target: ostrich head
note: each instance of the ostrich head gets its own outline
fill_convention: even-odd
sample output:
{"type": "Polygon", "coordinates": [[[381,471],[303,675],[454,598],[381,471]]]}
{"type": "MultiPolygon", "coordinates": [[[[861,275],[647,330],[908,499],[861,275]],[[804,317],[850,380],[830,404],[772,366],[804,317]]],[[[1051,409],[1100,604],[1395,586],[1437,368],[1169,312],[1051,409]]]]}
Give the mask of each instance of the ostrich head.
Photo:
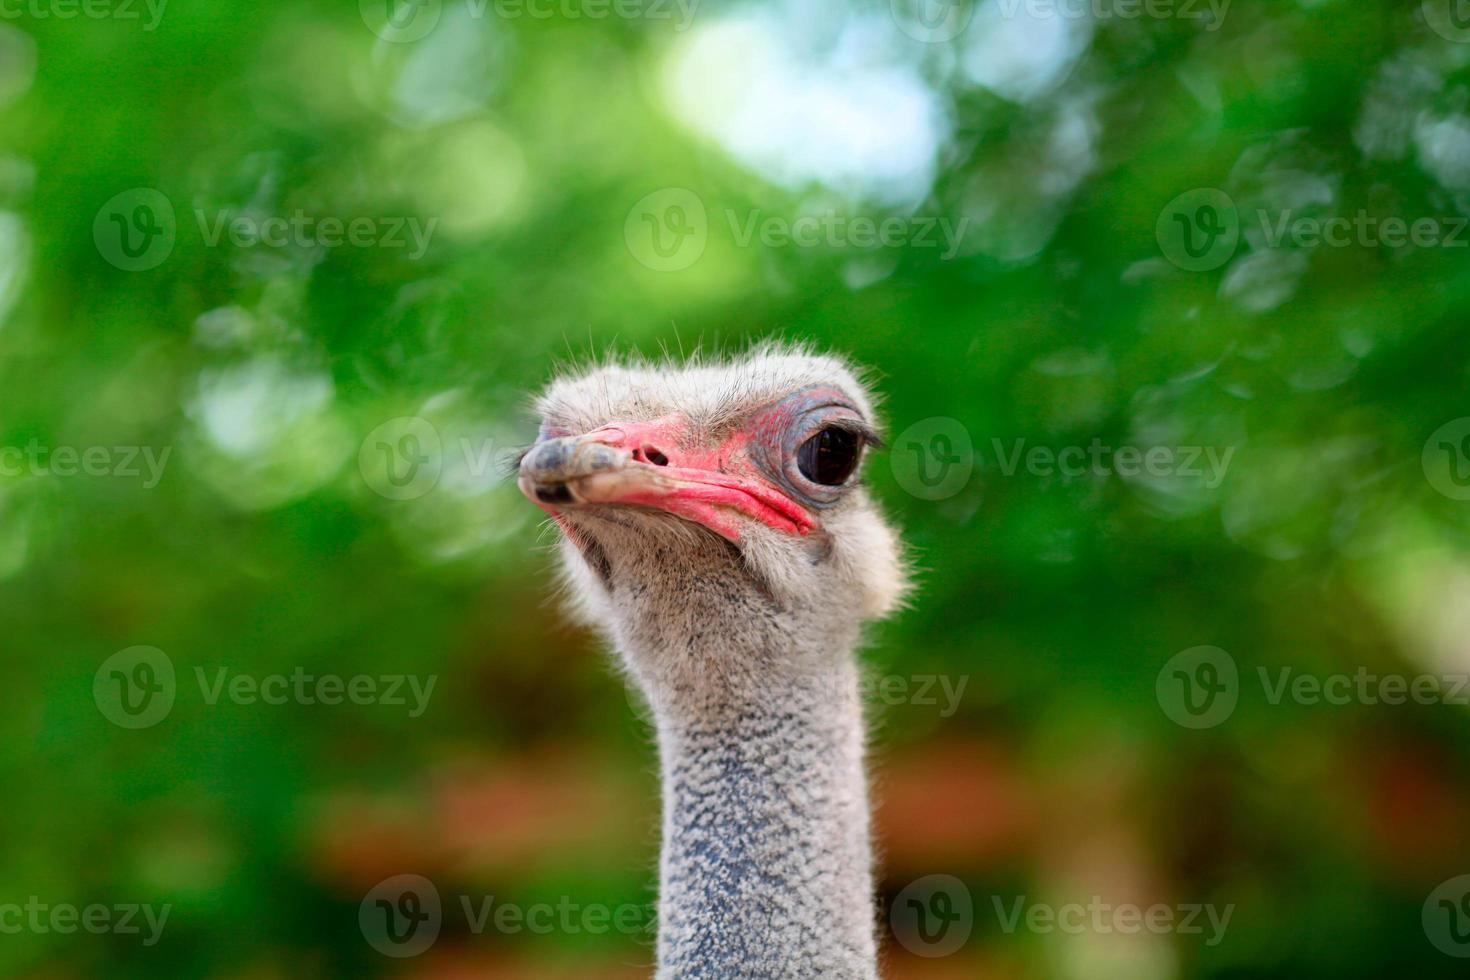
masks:
{"type": "Polygon", "coordinates": [[[863,458],[879,439],[871,395],[852,370],[837,358],[766,348],[725,361],[604,366],[555,380],[538,399],[541,433],[519,464],[519,487],[560,526],[567,584],[582,618],[609,636],[656,708],[684,695],[700,702],[738,700],[797,671],[819,674],[825,662],[852,650],[863,622],[887,613],[899,602],[906,583],[898,542],[860,482],[863,458]]]}

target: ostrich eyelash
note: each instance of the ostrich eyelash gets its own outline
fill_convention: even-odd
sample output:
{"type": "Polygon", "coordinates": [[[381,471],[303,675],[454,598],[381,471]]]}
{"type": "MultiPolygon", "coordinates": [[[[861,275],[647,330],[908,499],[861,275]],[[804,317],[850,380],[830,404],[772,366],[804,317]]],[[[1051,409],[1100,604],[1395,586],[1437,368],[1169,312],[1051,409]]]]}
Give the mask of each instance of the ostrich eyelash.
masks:
{"type": "Polygon", "coordinates": [[[851,433],[859,438],[867,446],[875,450],[885,449],[886,445],[876,428],[862,420],[846,418],[838,418],[827,423],[822,427],[829,428],[837,428],[851,433]]]}
{"type": "Polygon", "coordinates": [[[502,459],[502,464],[505,469],[505,476],[514,478],[517,474],[521,464],[527,454],[535,447],[533,443],[522,447],[508,451],[502,459]]]}

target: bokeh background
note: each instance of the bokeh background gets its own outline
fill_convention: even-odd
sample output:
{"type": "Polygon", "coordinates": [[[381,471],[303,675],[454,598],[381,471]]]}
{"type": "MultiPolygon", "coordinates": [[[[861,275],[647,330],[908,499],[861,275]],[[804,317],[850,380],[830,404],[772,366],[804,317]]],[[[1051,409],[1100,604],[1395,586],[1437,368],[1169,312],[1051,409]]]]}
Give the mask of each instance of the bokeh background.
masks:
{"type": "Polygon", "coordinates": [[[550,536],[500,466],[536,429],[525,399],[559,369],[613,354],[732,350],[770,336],[845,352],[876,371],[894,444],[869,467],[875,491],[911,543],[921,585],[911,608],[872,634],[875,787],[886,906],[917,886],[932,910],[970,909],[945,955],[884,922],[888,975],[901,978],[1463,977],[1469,940],[1470,718],[1452,695],[1470,667],[1470,233],[1470,34],[1465,4],[1347,0],[1150,4],[748,2],[415,3],[27,0],[0,5],[0,447],[0,760],[0,903],[171,907],[159,938],[28,926],[0,935],[0,974],[27,977],[647,977],[657,835],[655,763],[648,725],[592,637],[565,622],[550,585],[550,536]],[[1225,933],[1005,930],[993,902],[1053,907],[1093,901],[1232,909],[1225,933]],[[426,706],[209,698],[205,678],[406,676],[435,685],[426,706]],[[1019,440],[1027,447],[1209,447],[1232,456],[1219,481],[1178,468],[1139,476],[1002,465],[1019,440]],[[405,873],[427,877],[445,906],[437,941],[412,958],[380,953],[358,916],[378,883],[405,873]],[[1266,676],[1434,676],[1430,705],[1268,697],[1266,676]],[[460,898],[626,912],[622,928],[474,929],[460,898]],[[1356,229],[1339,245],[1277,232],[1279,221],[1433,219],[1439,239],[1389,245],[1356,229]],[[1171,685],[1192,678],[1233,710],[1185,725],[1171,685]],[[161,655],[176,674],[153,716],[118,714],[125,680],[164,689],[161,655]],[[248,232],[299,215],[298,231],[260,243],[248,232]]]}

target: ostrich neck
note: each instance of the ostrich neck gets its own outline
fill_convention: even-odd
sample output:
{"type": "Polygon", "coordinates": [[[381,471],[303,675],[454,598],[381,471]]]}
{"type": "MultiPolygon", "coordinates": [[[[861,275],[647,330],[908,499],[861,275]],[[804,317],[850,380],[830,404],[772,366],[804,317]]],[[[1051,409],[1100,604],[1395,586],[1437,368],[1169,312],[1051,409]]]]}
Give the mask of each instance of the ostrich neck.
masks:
{"type": "MultiPolygon", "coordinates": [[[[857,663],[848,651],[818,675],[768,676],[758,696],[712,696],[657,704],[664,803],[658,979],[830,977],[851,980],[876,977],[872,861],[863,756],[864,738],[857,663]]],[[[775,650],[774,663],[789,662],[775,650]]]]}

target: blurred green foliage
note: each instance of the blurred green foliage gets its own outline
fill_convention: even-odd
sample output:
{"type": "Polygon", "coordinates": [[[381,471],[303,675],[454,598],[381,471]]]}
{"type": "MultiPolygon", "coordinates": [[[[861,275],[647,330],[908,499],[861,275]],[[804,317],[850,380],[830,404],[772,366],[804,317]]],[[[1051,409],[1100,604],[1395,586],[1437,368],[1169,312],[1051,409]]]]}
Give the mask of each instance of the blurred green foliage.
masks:
{"type": "Polygon", "coordinates": [[[1,813],[0,902],[169,904],[162,938],[25,928],[0,938],[0,973],[25,976],[640,976],[652,958],[647,929],[470,930],[458,898],[619,908],[652,901],[657,796],[648,726],[591,638],[565,624],[551,593],[549,536],[504,475],[503,457],[535,436],[525,399],[560,367],[615,353],[730,349],[773,336],[844,352],[877,371],[894,443],[871,479],[912,546],[922,585],[911,609],[876,631],[869,659],[878,677],[966,679],[954,712],[907,697],[874,697],[885,897],[925,874],[956,874],[975,896],[975,935],[953,956],[928,961],[888,940],[894,977],[1454,977],[1464,968],[1432,944],[1420,913],[1435,886],[1470,870],[1470,720],[1463,705],[1270,703],[1256,673],[1454,675],[1470,672],[1470,503],[1456,496],[1458,420],[1470,414],[1470,233],[1431,245],[1272,239],[1280,220],[1431,219],[1450,230],[1470,214],[1470,50],[1446,7],[1371,0],[1235,1],[1218,22],[1099,3],[1083,18],[1028,0],[955,8],[962,30],[925,8],[808,3],[607,8],[437,2],[396,11],[422,38],[385,28],[383,4],[174,1],[155,9],[33,0],[0,9],[0,447],[0,623],[8,664],[0,720],[8,799],[1,813]],[[1225,937],[1005,932],[989,897],[1234,905],[1225,937]],[[1222,480],[1075,476],[1003,465],[1017,439],[1033,446],[1211,447],[1234,451],[1222,480]],[[434,676],[428,708],[206,698],[222,675],[434,676]],[[376,953],[359,929],[359,903],[379,880],[405,872],[430,876],[446,903],[445,929],[430,953],[400,961],[376,953]],[[1226,649],[1240,670],[1239,704],[1224,723],[1196,730],[1171,722],[1155,686],[1171,656],[1202,644],[1226,649]],[[141,644],[163,651],[177,672],[173,709],[157,724],[130,731],[100,711],[108,657],[141,644]],[[1203,187],[1229,195],[1241,239],[1214,267],[1191,273],[1170,261],[1171,201],[1203,187]],[[926,500],[907,462],[932,419],[971,440],[975,470],[956,492],[926,500]],[[128,271],[133,252],[167,224],[173,247],[152,267],[128,271]],[[395,451],[429,461],[431,484],[392,481],[395,451]],[[664,255],[643,235],[691,230],[703,251],[664,255]],[[298,215],[310,224],[274,245],[243,232],[298,215]],[[903,229],[900,245],[862,241],[857,220],[903,229]],[[798,243],[779,232],[805,215],[825,230],[798,243]],[[403,417],[423,419],[438,442],[404,441],[403,417]]]}

